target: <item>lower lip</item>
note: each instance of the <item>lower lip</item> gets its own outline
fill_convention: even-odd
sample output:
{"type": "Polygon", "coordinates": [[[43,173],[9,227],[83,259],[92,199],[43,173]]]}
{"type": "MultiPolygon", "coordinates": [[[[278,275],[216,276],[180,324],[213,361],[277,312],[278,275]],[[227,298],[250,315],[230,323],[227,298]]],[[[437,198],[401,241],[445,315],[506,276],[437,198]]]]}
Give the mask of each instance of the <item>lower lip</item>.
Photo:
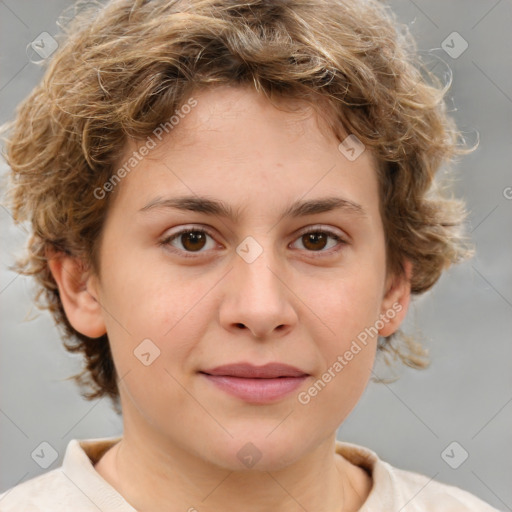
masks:
{"type": "Polygon", "coordinates": [[[205,374],[201,374],[211,382],[227,393],[248,402],[260,404],[272,402],[279,400],[295,390],[306,380],[308,376],[298,377],[285,377],[264,379],[244,378],[225,376],[216,376],[205,374]]]}

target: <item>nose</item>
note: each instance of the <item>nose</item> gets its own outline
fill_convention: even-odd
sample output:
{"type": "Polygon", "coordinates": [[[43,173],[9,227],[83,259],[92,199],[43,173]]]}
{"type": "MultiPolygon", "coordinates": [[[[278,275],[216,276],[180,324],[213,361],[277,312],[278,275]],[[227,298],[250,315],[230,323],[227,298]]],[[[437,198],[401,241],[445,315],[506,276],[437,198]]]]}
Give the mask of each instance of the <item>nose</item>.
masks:
{"type": "Polygon", "coordinates": [[[286,281],[281,265],[268,249],[263,251],[256,259],[250,263],[237,255],[235,257],[233,270],[227,276],[228,281],[219,313],[220,324],[226,329],[235,332],[247,328],[255,338],[264,339],[278,334],[283,335],[290,331],[297,322],[298,317],[292,302],[294,295],[286,281]]]}

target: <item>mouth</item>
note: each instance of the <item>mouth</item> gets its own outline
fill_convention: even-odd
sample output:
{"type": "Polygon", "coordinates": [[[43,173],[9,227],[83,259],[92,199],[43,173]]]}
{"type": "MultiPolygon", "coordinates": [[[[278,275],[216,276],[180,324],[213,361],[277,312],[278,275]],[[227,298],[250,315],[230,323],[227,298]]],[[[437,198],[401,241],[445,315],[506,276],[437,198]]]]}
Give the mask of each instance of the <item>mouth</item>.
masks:
{"type": "Polygon", "coordinates": [[[226,365],[198,372],[208,381],[217,388],[248,403],[259,404],[276,402],[288,395],[295,390],[308,378],[309,374],[295,367],[279,363],[270,363],[263,366],[256,366],[246,363],[238,363],[226,365]]]}

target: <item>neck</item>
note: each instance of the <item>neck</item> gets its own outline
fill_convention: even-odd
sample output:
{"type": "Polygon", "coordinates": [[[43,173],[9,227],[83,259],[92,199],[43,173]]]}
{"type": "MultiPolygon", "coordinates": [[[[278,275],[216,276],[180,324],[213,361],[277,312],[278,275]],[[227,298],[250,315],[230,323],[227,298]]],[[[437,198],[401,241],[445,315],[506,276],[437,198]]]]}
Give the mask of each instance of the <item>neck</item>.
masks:
{"type": "Polygon", "coordinates": [[[335,436],[326,440],[312,452],[298,461],[276,471],[258,471],[254,469],[243,471],[229,471],[173,445],[169,445],[125,429],[123,439],[110,450],[96,466],[96,470],[137,510],[165,511],[210,512],[238,510],[249,512],[261,512],[271,510],[279,510],[283,512],[302,512],[307,509],[322,512],[350,512],[359,510],[369,493],[371,486],[371,480],[364,470],[351,464],[334,450],[335,436]]]}

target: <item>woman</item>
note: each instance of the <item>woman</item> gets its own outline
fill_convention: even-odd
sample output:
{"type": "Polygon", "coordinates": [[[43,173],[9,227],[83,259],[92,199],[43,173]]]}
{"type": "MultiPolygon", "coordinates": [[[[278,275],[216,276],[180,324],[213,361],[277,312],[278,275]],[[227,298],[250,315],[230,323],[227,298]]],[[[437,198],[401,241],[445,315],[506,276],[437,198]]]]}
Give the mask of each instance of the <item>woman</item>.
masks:
{"type": "MultiPolygon", "coordinates": [[[[369,449],[336,440],[336,431],[356,405],[370,377],[377,350],[392,350],[391,342],[407,312],[410,297],[432,288],[444,268],[469,254],[459,230],[464,216],[462,203],[442,196],[431,187],[438,168],[456,153],[456,129],[443,108],[443,89],[425,81],[410,50],[412,41],[399,33],[390,14],[378,2],[342,1],[117,1],[110,2],[89,20],[84,12],[70,27],[41,84],[23,104],[12,127],[6,155],[12,170],[12,209],[16,220],[31,219],[33,230],[28,257],[19,263],[19,271],[36,277],[48,307],[67,332],[69,349],[83,353],[86,367],[77,380],[90,388],[89,398],[110,397],[123,413],[124,432],[122,438],[71,441],[62,466],[0,495],[1,510],[198,510],[364,511],[391,510],[494,510],[473,495],[417,474],[393,468],[369,449]]],[[[413,366],[422,367],[421,350],[402,346],[402,358],[413,366]]]]}

